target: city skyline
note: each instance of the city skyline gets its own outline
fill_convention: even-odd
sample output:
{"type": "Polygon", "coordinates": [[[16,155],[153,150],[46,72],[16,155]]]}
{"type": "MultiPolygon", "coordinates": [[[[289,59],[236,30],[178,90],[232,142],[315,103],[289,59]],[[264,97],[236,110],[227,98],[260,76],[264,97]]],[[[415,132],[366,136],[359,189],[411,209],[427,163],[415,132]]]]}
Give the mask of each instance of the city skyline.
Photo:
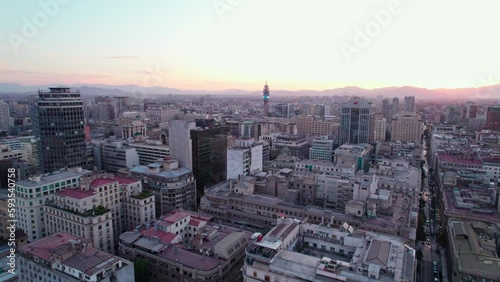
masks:
{"type": "Polygon", "coordinates": [[[7,3],[9,13],[1,18],[0,54],[5,58],[0,67],[3,82],[19,83],[24,85],[55,84],[100,84],[119,85],[134,84],[142,87],[161,86],[195,91],[199,90],[258,89],[267,78],[274,89],[298,90],[303,89],[320,90],[355,85],[368,89],[390,86],[411,86],[435,89],[486,86],[499,83],[499,58],[495,55],[500,43],[495,41],[488,28],[498,20],[494,13],[499,4],[493,1],[479,7],[473,3],[459,3],[448,1],[437,3],[427,1],[375,1],[364,7],[354,4],[325,1],[317,2],[313,6],[297,1],[275,1],[270,3],[220,0],[205,2],[190,1],[176,2],[155,2],[148,5],[130,2],[84,2],[55,0],[36,3],[7,3]],[[445,12],[448,21],[441,21],[445,12]],[[451,5],[454,13],[447,13],[451,5]],[[456,68],[457,63],[466,67],[456,68]],[[420,19],[425,12],[425,21],[420,19]]]}

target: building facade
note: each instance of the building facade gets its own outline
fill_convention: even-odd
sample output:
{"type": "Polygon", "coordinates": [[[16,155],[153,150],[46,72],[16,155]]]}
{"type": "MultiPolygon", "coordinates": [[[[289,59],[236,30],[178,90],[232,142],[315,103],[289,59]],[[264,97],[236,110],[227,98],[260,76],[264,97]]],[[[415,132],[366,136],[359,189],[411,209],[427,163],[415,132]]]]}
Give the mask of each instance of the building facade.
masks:
{"type": "Polygon", "coordinates": [[[340,132],[339,145],[342,145],[346,143],[356,144],[369,142],[370,128],[370,108],[371,106],[369,102],[358,98],[356,98],[343,104],[341,108],[341,119],[340,132]]]}
{"type": "Polygon", "coordinates": [[[96,281],[105,282],[119,281],[128,282],[134,282],[134,266],[132,262],[105,252],[94,249],[93,244],[84,238],[78,237],[64,233],[59,233],[41,239],[24,246],[19,249],[19,281],[60,281],[77,282],[81,281],[92,282],[96,281]]]}
{"type": "Polygon", "coordinates": [[[416,111],[416,107],[415,97],[413,96],[405,96],[404,99],[404,112],[408,112],[413,113],[416,111]]]}
{"type": "Polygon", "coordinates": [[[246,175],[252,174],[263,170],[263,148],[262,144],[255,142],[253,138],[250,139],[240,139],[236,140],[236,147],[232,148],[228,148],[227,153],[227,179],[236,179],[241,176],[246,175]]]}
{"type": "Polygon", "coordinates": [[[100,144],[95,144],[94,149],[94,158],[96,166],[98,170],[105,170],[108,172],[116,172],[122,168],[126,168],[130,169],[139,164],[139,156],[135,148],[129,147],[123,143],[119,141],[113,142],[103,142],[100,144]]]}
{"type": "Polygon", "coordinates": [[[500,106],[490,106],[492,107],[488,107],[487,111],[486,128],[492,130],[500,130],[500,106]]]}
{"type": "Polygon", "coordinates": [[[325,138],[317,138],[312,141],[312,146],[310,149],[309,155],[309,159],[315,160],[332,161],[333,161],[333,150],[334,142],[333,140],[329,140],[325,138]]]}
{"type": "Polygon", "coordinates": [[[155,222],[153,227],[143,227],[131,232],[123,233],[120,237],[120,255],[131,260],[138,258],[146,260],[151,276],[151,281],[219,281],[223,282],[242,281],[241,270],[246,247],[250,239],[251,233],[235,228],[213,222],[212,218],[195,213],[182,211],[173,211],[172,213],[155,222]]]}
{"type": "Polygon", "coordinates": [[[39,97],[36,106],[36,114],[37,121],[34,125],[34,131],[40,143],[40,154],[41,166],[44,172],[52,172],[65,167],[77,167],[85,165],[86,149],[85,145],[83,100],[82,102],[79,91],[73,91],[69,88],[49,88],[50,92],[39,91],[39,97]]]}
{"type": "Polygon", "coordinates": [[[148,190],[154,193],[155,197],[155,207],[157,215],[163,215],[176,209],[195,210],[196,206],[196,182],[192,171],[184,167],[179,167],[178,161],[174,160],[163,160],[165,161],[150,164],[146,166],[136,166],[131,171],[131,177],[142,180],[144,184],[144,189],[148,190]]]}
{"type": "Polygon", "coordinates": [[[422,136],[423,130],[423,123],[418,115],[414,113],[402,113],[392,120],[392,128],[391,141],[394,142],[399,141],[405,143],[421,143],[422,136]]]}
{"type": "Polygon", "coordinates": [[[46,236],[46,222],[43,220],[44,216],[44,205],[49,196],[66,188],[76,188],[80,187],[80,182],[83,177],[89,176],[91,172],[80,168],[76,168],[51,174],[40,175],[31,177],[27,180],[19,181],[16,184],[16,193],[17,207],[16,216],[19,228],[23,229],[28,236],[28,241],[34,241],[46,236]]]}

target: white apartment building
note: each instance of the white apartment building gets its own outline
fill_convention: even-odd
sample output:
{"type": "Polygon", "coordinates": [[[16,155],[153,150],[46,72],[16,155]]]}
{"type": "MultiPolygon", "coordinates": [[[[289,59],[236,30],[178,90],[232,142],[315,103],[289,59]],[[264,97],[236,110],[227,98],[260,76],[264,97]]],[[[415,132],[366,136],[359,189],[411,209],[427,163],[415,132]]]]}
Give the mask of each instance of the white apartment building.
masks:
{"type": "Polygon", "coordinates": [[[27,180],[19,181],[16,184],[16,197],[17,201],[16,218],[18,221],[18,225],[28,236],[28,241],[34,241],[46,236],[46,231],[43,208],[46,201],[53,193],[60,191],[65,188],[75,188],[80,187],[81,178],[88,176],[92,172],[79,168],[75,168],[48,174],[31,177],[27,180]]]}
{"type": "Polygon", "coordinates": [[[260,143],[256,143],[252,137],[248,139],[236,139],[236,148],[227,148],[227,179],[236,179],[240,176],[247,175],[261,171],[263,167],[263,145],[260,143]]]}
{"type": "Polygon", "coordinates": [[[162,159],[166,157],[170,156],[170,151],[169,146],[163,144],[159,141],[134,142],[133,142],[129,142],[126,144],[130,147],[135,148],[139,156],[139,165],[147,165],[151,163],[155,162],[159,159],[162,159]]]}
{"type": "Polygon", "coordinates": [[[94,159],[98,170],[105,170],[109,172],[115,172],[123,168],[127,168],[130,169],[139,164],[139,155],[135,148],[129,147],[125,145],[120,141],[107,142],[105,141],[97,141],[97,145],[95,141],[94,152],[94,159]]]}
{"type": "Polygon", "coordinates": [[[332,161],[333,159],[333,140],[329,140],[326,138],[317,138],[312,141],[312,146],[309,151],[309,159],[315,160],[332,161]]]}

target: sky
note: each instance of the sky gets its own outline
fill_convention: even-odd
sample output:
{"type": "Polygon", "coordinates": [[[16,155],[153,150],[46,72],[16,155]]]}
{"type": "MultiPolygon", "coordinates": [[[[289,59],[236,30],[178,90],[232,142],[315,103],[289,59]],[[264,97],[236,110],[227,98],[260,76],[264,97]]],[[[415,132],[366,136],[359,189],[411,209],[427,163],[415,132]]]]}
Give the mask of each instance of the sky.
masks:
{"type": "Polygon", "coordinates": [[[142,87],[157,86],[177,88],[185,90],[218,90],[233,89],[260,90],[267,79],[271,88],[294,90],[308,89],[319,90],[350,86],[357,86],[369,89],[388,86],[412,86],[430,88],[449,88],[476,87],[500,83],[500,37],[498,37],[500,0],[473,1],[457,0],[428,1],[424,0],[345,1],[325,0],[157,0],[131,1],[123,0],[37,0],[33,1],[2,1],[0,12],[0,82],[11,82],[25,85],[66,84],[103,84],[116,85],[135,84],[142,87]]]}

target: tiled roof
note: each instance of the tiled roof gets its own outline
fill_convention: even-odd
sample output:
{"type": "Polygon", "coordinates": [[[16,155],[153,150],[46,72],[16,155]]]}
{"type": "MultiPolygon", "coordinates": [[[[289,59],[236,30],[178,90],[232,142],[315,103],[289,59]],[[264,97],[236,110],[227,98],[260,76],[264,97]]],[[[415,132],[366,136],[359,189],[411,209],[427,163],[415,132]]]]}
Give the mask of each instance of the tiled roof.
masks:
{"type": "Polygon", "coordinates": [[[25,252],[43,259],[49,261],[51,256],[61,245],[68,244],[70,240],[74,240],[78,237],[64,233],[59,233],[51,236],[40,239],[34,242],[24,246],[20,248],[20,251],[25,252]]]}
{"type": "Polygon", "coordinates": [[[116,181],[115,179],[107,179],[100,178],[93,180],[90,185],[92,187],[98,187],[107,184],[112,183],[116,181]]]}
{"type": "Polygon", "coordinates": [[[114,180],[118,181],[119,184],[130,184],[135,183],[141,181],[139,180],[123,177],[115,176],[114,180]]]}
{"type": "Polygon", "coordinates": [[[64,189],[56,193],[57,196],[61,196],[66,197],[77,199],[83,199],[95,195],[95,192],[91,191],[87,191],[79,189],[64,189]]]}

